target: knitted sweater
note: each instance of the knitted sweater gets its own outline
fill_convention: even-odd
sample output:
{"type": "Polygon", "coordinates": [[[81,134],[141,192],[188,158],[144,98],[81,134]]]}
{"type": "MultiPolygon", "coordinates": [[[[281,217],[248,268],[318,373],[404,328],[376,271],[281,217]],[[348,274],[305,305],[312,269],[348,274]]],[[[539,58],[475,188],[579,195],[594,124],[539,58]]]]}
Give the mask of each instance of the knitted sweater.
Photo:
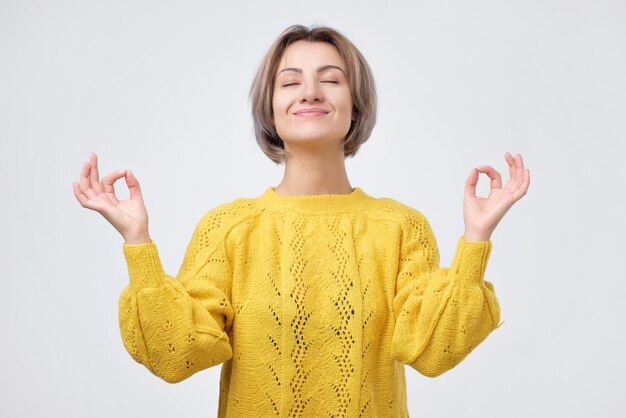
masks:
{"type": "Polygon", "coordinates": [[[119,299],[119,322],[124,346],[135,360],[169,383],[179,382],[204,369],[223,363],[221,371],[218,417],[408,417],[404,364],[431,378],[456,366],[499,324],[500,308],[491,283],[483,279],[492,241],[466,242],[461,235],[450,268],[440,268],[438,246],[428,221],[419,211],[389,198],[373,198],[357,187],[349,194],[282,196],[270,186],[260,197],[237,199],[212,209],[199,221],[176,279],[164,273],[155,242],[122,246],[131,280],[119,299]]]}

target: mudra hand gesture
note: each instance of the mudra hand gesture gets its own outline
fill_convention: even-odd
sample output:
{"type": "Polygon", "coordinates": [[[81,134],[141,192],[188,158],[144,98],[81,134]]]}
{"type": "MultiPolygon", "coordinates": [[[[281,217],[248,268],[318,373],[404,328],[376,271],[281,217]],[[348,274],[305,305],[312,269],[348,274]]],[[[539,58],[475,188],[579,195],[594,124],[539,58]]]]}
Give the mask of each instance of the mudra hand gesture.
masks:
{"type": "Polygon", "coordinates": [[[500,173],[489,165],[480,166],[473,169],[466,181],[463,206],[465,227],[464,240],[469,241],[488,241],[497,225],[512,205],[526,194],[530,181],[530,174],[528,169],[524,169],[524,164],[520,153],[514,157],[507,152],[505,158],[509,166],[510,179],[503,189],[500,173]],[[485,198],[476,196],[476,187],[479,177],[479,173],[486,173],[491,180],[489,196],[485,198]]]}
{"type": "MultiPolygon", "coordinates": [[[[96,153],[91,153],[88,162],[83,165],[80,176],[80,182],[73,182],[74,195],[82,206],[98,212],[109,221],[122,236],[127,244],[137,244],[150,242],[148,227],[148,215],[144,204],[139,183],[130,170],[119,170],[111,173],[99,180],[96,153]],[[113,184],[123,176],[130,193],[130,199],[120,201],[115,194],[113,184]]],[[[529,169],[524,169],[524,164],[520,153],[514,157],[507,152],[505,158],[509,166],[510,179],[503,189],[500,173],[488,164],[473,169],[466,181],[463,205],[463,213],[465,225],[464,240],[469,241],[488,241],[497,225],[512,205],[526,194],[530,181],[529,169]],[[491,180],[489,197],[485,198],[476,196],[476,188],[479,178],[479,173],[486,173],[491,180]]]]}
{"type": "Polygon", "coordinates": [[[139,183],[130,170],[119,170],[111,173],[99,180],[99,176],[97,164],[97,155],[93,152],[89,157],[89,162],[83,164],[80,175],[80,182],[73,182],[74,195],[83,207],[96,211],[109,221],[122,236],[127,244],[138,244],[150,242],[148,230],[148,215],[143,200],[139,183]],[[123,176],[130,193],[130,198],[126,200],[118,200],[114,190],[114,183],[123,176]]]}

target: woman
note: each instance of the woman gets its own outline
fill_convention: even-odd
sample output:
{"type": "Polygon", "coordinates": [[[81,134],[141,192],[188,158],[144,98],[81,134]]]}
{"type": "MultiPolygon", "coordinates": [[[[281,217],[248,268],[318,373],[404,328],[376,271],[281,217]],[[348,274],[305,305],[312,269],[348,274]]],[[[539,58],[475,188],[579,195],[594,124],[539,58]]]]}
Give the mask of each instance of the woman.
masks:
{"type": "Polygon", "coordinates": [[[494,228],[512,205],[526,193],[530,178],[520,155],[505,154],[511,178],[503,189],[499,172],[487,165],[472,170],[466,182],[464,204],[465,232],[460,236],[451,268],[441,268],[436,240],[426,218],[419,211],[389,198],[374,198],[349,183],[344,163],[368,138],[375,123],[376,99],[371,71],[358,49],[336,30],[323,27],[310,29],[297,25],[287,28],[270,48],[256,75],[251,91],[252,110],[257,140],[265,154],[276,163],[285,163],[284,177],[277,187],[268,187],[260,197],[236,199],[211,210],[199,221],[176,279],[164,274],[156,246],[148,232],[148,218],[138,181],[130,171],[117,171],[99,180],[95,154],[82,168],[80,183],[74,183],[74,193],[82,206],[99,212],[122,234],[130,281],[119,301],[120,327],[124,345],[134,359],[168,382],[178,382],[201,370],[222,363],[219,417],[264,416],[408,416],[404,363],[427,376],[437,376],[458,364],[499,324],[500,310],[492,284],[483,280],[494,228]],[[489,198],[477,198],[475,191],[480,172],[492,179],[489,198]],[[123,176],[130,192],[129,200],[117,200],[112,185],[123,176]]]}

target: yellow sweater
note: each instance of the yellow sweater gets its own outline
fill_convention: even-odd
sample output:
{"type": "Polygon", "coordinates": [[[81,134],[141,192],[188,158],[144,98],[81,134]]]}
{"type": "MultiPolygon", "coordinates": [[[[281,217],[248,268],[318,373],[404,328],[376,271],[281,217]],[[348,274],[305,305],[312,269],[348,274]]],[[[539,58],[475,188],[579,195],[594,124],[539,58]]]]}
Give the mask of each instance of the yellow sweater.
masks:
{"type": "Polygon", "coordinates": [[[491,283],[483,280],[492,242],[466,242],[461,236],[450,268],[440,268],[438,246],[428,221],[419,211],[389,198],[373,198],[357,187],[349,194],[281,196],[271,186],[259,197],[237,199],[212,209],[199,221],[176,279],[165,274],[154,242],[123,246],[131,284],[123,290],[119,303],[119,320],[124,346],[134,359],[167,382],[176,383],[204,369],[222,363],[218,417],[408,417],[404,364],[432,378],[456,366],[499,324],[500,308],[491,283]]]}

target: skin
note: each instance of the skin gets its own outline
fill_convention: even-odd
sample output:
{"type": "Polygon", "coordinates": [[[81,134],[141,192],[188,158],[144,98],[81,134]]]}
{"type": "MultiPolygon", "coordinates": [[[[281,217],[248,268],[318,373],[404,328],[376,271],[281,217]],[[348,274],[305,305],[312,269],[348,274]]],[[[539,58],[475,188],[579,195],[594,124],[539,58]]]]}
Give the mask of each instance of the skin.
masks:
{"type": "MultiPolygon", "coordinates": [[[[346,172],[342,143],[352,123],[352,100],[347,78],[345,62],[333,46],[322,42],[298,41],[287,47],[279,65],[273,95],[274,124],[285,146],[285,172],[282,180],[275,190],[282,195],[343,194],[353,192],[346,172]],[[324,110],[322,114],[296,114],[302,109],[318,108],[324,110]],[[317,70],[327,66],[335,66],[321,71],[317,70]]],[[[151,241],[148,229],[148,217],[138,180],[129,170],[115,171],[99,180],[97,155],[91,152],[87,163],[83,164],[80,175],[80,181],[73,183],[74,195],[82,206],[98,212],[114,226],[128,244],[143,244],[151,241]],[[114,183],[123,177],[129,192],[129,199],[119,201],[114,190],[114,183]]],[[[489,241],[497,225],[512,206],[527,193],[530,181],[529,169],[525,169],[521,154],[512,155],[507,151],[504,156],[509,168],[509,179],[503,188],[501,174],[490,165],[478,166],[471,171],[465,183],[463,206],[463,214],[465,226],[464,237],[465,241],[489,241]],[[476,197],[476,187],[481,172],[490,177],[490,194],[486,197],[476,197]]]]}
{"type": "Polygon", "coordinates": [[[282,180],[275,190],[282,195],[349,194],[353,189],[348,179],[344,162],[342,140],[346,136],[352,121],[352,98],[346,75],[347,69],[344,61],[334,47],[328,43],[297,41],[287,47],[278,66],[276,81],[273,92],[274,125],[285,146],[285,172],[282,180]],[[329,112],[324,115],[305,116],[294,114],[302,109],[319,108],[329,112]],[[326,66],[337,66],[321,71],[317,70],[326,66]],[[296,68],[302,73],[285,69],[289,68],[296,68]]]}
{"type": "Polygon", "coordinates": [[[83,207],[96,211],[109,221],[122,236],[127,244],[139,244],[151,242],[148,230],[148,215],[144,203],[139,183],[130,170],[121,170],[113,172],[99,180],[97,155],[91,152],[88,162],[83,164],[80,175],[80,182],[73,182],[73,191],[76,198],[83,207]],[[129,199],[120,200],[115,196],[114,183],[121,178],[124,178],[129,192],[129,199]]]}

